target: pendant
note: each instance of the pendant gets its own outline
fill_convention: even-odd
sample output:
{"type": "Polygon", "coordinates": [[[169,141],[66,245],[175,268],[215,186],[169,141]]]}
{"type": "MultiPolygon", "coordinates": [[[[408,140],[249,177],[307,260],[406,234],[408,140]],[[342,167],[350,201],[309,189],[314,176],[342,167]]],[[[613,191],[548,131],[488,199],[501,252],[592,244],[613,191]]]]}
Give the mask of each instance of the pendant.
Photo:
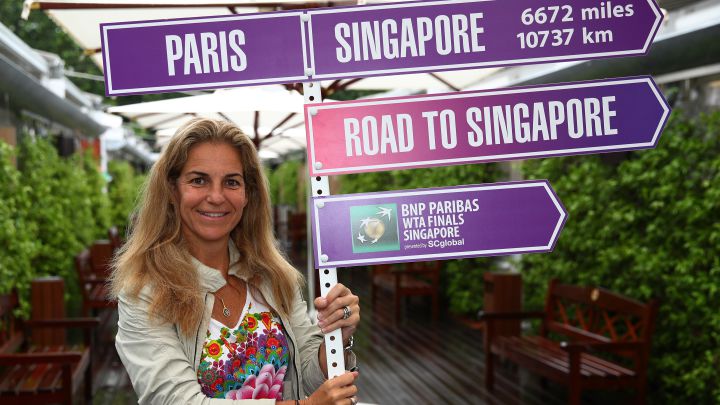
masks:
{"type": "Polygon", "coordinates": [[[223,308],[222,312],[225,317],[230,317],[230,311],[226,305],[225,306],[224,301],[223,299],[218,297],[223,306],[223,308]]]}

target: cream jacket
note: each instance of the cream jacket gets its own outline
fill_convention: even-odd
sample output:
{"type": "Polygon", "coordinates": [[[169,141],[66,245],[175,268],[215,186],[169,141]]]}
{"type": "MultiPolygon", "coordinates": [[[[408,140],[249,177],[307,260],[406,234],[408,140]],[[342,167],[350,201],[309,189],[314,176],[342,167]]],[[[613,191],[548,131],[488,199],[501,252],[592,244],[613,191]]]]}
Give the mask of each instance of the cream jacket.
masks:
{"type": "MultiPolygon", "coordinates": [[[[129,375],[140,404],[197,404],[218,405],[223,404],[256,405],[275,404],[275,400],[268,399],[256,400],[232,400],[207,398],[202,392],[197,375],[202,349],[211,317],[215,292],[227,283],[220,272],[204,265],[193,258],[193,262],[199,274],[205,302],[205,314],[192,338],[185,338],[174,324],[152,322],[148,320],[148,307],[152,291],[149,287],[144,288],[136,300],[121,294],[118,301],[119,320],[115,346],[129,375]]],[[[312,324],[307,314],[307,306],[298,290],[293,303],[292,312],[289,317],[280,316],[290,348],[291,357],[283,388],[283,399],[302,399],[313,393],[325,380],[318,359],[318,350],[324,338],[317,326],[312,324]]],[[[269,284],[265,281],[258,289],[271,308],[278,308],[269,284]]],[[[239,266],[235,265],[228,270],[230,274],[245,279],[239,266]]],[[[231,242],[230,253],[230,263],[236,263],[238,255],[237,250],[231,242]]],[[[356,362],[353,355],[349,367],[356,362]]]]}

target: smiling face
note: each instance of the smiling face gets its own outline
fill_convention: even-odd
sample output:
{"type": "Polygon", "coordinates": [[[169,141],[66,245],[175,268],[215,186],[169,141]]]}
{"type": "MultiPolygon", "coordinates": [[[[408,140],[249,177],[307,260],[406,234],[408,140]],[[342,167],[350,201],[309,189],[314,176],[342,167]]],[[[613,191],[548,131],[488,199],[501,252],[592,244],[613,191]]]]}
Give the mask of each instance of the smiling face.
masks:
{"type": "Polygon", "coordinates": [[[175,192],[181,219],[181,230],[191,253],[227,244],[230,234],[240,221],[247,202],[242,163],[238,153],[231,145],[224,143],[206,143],[196,145],[190,149],[187,160],[176,182],[175,192]]]}

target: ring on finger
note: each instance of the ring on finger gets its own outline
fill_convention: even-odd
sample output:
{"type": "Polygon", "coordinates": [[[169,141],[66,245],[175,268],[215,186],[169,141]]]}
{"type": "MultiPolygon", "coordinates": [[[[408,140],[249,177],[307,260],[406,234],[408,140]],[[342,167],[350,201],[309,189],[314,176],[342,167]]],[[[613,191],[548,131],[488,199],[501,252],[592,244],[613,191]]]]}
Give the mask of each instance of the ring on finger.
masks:
{"type": "Polygon", "coordinates": [[[349,318],[351,316],[352,312],[349,307],[350,306],[344,306],[343,309],[343,315],[342,319],[345,320],[349,318]]]}

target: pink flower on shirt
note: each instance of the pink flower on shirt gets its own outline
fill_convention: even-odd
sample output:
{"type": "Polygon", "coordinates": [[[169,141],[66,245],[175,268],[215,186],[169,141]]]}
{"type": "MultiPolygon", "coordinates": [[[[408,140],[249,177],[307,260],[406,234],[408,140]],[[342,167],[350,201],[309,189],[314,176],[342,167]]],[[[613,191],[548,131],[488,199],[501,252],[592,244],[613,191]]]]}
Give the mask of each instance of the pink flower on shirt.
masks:
{"type": "Polygon", "coordinates": [[[287,366],[283,366],[276,372],[272,364],[267,364],[262,368],[257,376],[252,375],[247,378],[240,389],[228,391],[225,398],[228,399],[273,399],[282,400],[281,390],[287,366]]]}

